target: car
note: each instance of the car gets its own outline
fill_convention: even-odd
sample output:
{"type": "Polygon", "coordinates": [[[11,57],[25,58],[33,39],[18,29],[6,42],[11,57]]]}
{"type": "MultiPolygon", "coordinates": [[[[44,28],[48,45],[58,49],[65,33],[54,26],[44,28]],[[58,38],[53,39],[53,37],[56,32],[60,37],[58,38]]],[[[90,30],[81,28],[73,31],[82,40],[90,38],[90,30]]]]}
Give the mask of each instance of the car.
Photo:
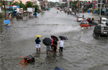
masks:
{"type": "Polygon", "coordinates": [[[101,22],[102,24],[106,24],[107,18],[101,18],[101,22]]]}
{"type": "Polygon", "coordinates": [[[84,27],[88,28],[89,24],[86,22],[81,22],[80,25],[80,27],[84,27]]]}
{"type": "Polygon", "coordinates": [[[83,17],[79,17],[78,15],[77,20],[79,22],[83,20],[83,17]]]}
{"type": "Polygon", "coordinates": [[[106,20],[106,26],[108,26],[108,20],[106,20]]]}
{"type": "Polygon", "coordinates": [[[100,24],[101,25],[96,25],[94,29],[93,34],[94,36],[99,37],[99,36],[102,37],[108,36],[108,26],[100,24]]]}
{"type": "Polygon", "coordinates": [[[84,22],[87,23],[89,22],[85,19],[84,18],[81,22],[82,23],[84,22]]]}

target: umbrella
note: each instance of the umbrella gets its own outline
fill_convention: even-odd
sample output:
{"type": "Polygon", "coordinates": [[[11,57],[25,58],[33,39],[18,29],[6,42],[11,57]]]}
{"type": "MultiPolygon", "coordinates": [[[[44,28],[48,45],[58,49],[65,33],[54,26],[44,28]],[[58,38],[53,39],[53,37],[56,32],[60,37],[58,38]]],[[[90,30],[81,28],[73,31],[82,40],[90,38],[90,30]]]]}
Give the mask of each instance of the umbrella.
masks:
{"type": "Polygon", "coordinates": [[[3,20],[4,24],[10,24],[10,20],[4,20],[4,22],[3,20]]]}
{"type": "Polygon", "coordinates": [[[55,41],[58,41],[58,38],[57,37],[52,35],[51,37],[52,37],[57,40],[55,41]]]}
{"type": "Polygon", "coordinates": [[[60,39],[64,40],[68,40],[68,38],[64,36],[59,36],[60,39]]]}
{"type": "Polygon", "coordinates": [[[52,44],[52,40],[49,38],[47,37],[43,39],[43,44],[46,45],[51,45],[52,44]]]}
{"type": "Polygon", "coordinates": [[[41,35],[35,35],[35,37],[41,37],[41,35]]]}
{"type": "Polygon", "coordinates": [[[57,67],[56,66],[54,70],[64,70],[62,69],[57,67]]]}
{"type": "Polygon", "coordinates": [[[48,6],[47,9],[48,10],[49,10],[48,6]]]}

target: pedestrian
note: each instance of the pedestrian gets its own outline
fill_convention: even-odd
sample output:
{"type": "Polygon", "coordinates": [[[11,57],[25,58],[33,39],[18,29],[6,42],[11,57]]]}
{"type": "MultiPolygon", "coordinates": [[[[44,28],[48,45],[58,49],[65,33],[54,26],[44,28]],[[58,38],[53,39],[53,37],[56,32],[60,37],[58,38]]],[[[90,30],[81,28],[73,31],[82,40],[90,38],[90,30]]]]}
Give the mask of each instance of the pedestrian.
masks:
{"type": "Polygon", "coordinates": [[[82,16],[83,18],[84,20],[84,15],[82,16]]]}
{"type": "Polygon", "coordinates": [[[55,37],[51,36],[52,40],[51,49],[53,49],[53,44],[54,38],[55,37]]]}
{"type": "Polygon", "coordinates": [[[63,52],[64,43],[63,39],[60,39],[59,44],[59,52],[63,52]]]}
{"type": "Polygon", "coordinates": [[[53,50],[55,54],[57,51],[57,46],[58,44],[56,40],[54,40],[53,43],[53,50]]]}
{"type": "Polygon", "coordinates": [[[37,17],[37,13],[36,12],[33,14],[35,17],[36,18],[37,17]]]}
{"type": "Polygon", "coordinates": [[[57,13],[58,15],[58,10],[57,13]]]}
{"type": "Polygon", "coordinates": [[[9,14],[9,18],[12,22],[12,12],[10,12],[9,14]]]}
{"type": "Polygon", "coordinates": [[[46,45],[46,53],[49,54],[47,53],[51,54],[51,46],[50,45],[46,45]]]}
{"type": "Polygon", "coordinates": [[[36,40],[35,38],[36,46],[36,51],[38,52],[39,51],[40,53],[40,47],[41,49],[40,43],[41,41],[39,37],[38,36],[36,40]]]}

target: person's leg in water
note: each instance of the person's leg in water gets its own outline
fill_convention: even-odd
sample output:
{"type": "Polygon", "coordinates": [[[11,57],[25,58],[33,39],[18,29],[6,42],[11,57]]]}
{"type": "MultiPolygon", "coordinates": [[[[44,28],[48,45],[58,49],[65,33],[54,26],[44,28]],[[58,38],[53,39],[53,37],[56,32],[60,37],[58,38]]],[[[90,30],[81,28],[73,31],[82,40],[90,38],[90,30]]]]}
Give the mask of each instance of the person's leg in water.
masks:
{"type": "Polygon", "coordinates": [[[36,48],[36,52],[38,52],[38,48],[36,48]]]}
{"type": "Polygon", "coordinates": [[[56,53],[56,46],[54,46],[54,50],[53,48],[54,53],[56,53]]]}
{"type": "Polygon", "coordinates": [[[61,48],[59,46],[59,52],[61,52],[61,48]]]}
{"type": "Polygon", "coordinates": [[[39,46],[38,51],[40,52],[41,47],[39,43],[38,48],[39,46]]]}
{"type": "Polygon", "coordinates": [[[53,50],[53,45],[51,45],[51,49],[53,50]]]}
{"type": "Polygon", "coordinates": [[[46,53],[49,54],[47,53],[51,54],[51,51],[48,50],[46,53]]]}
{"type": "Polygon", "coordinates": [[[38,51],[40,52],[40,47],[38,51]]]}
{"type": "Polygon", "coordinates": [[[45,53],[49,54],[47,53],[51,54],[51,46],[47,46],[46,49],[47,52],[45,53]]]}
{"type": "Polygon", "coordinates": [[[63,52],[63,47],[61,47],[61,52],[63,52]]]}

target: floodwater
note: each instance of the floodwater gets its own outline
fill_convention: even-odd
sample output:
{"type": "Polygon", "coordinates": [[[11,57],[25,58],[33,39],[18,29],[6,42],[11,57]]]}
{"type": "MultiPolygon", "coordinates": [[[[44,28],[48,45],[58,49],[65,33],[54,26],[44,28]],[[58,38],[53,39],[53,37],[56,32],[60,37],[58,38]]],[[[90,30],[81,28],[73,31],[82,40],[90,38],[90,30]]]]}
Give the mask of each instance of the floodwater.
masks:
{"type": "MultiPolygon", "coordinates": [[[[76,21],[76,17],[71,15],[68,15],[63,12],[61,12],[59,11],[57,15],[57,9],[51,9],[50,11],[46,11],[43,13],[38,14],[38,17],[36,18],[31,18],[27,20],[21,21],[23,20],[16,20],[14,17],[13,23],[9,26],[4,26],[3,36],[1,37],[0,38],[0,70],[54,70],[55,67],[59,67],[65,70],[107,70],[108,68],[108,38],[101,38],[97,39],[93,38],[93,35],[92,35],[94,27],[89,27],[88,29],[80,28],[79,23],[80,25],[80,23],[76,21]],[[41,40],[46,37],[50,37],[52,35],[58,36],[61,35],[65,36],[70,40],[65,41],[63,53],[56,52],[58,53],[49,55],[46,54],[46,49],[45,45],[41,42],[41,51],[40,53],[36,53],[35,42],[35,35],[42,35],[41,40]],[[31,64],[29,64],[26,66],[20,65],[19,62],[19,58],[22,56],[27,56],[29,55],[33,55],[35,58],[35,63],[31,64]]],[[[82,13],[79,15],[83,15],[84,14],[86,18],[89,17],[95,17],[96,20],[99,17],[96,15],[94,15],[90,13],[82,13]]]]}

